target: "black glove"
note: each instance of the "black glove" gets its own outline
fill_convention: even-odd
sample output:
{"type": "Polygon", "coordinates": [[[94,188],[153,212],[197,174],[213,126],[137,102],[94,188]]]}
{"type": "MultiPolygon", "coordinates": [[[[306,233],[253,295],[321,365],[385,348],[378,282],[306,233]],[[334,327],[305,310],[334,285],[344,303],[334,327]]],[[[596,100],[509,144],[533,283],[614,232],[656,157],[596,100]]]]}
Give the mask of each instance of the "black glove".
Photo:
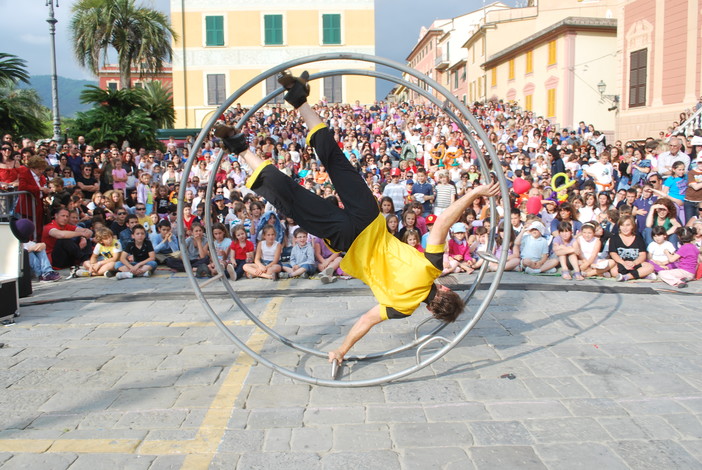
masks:
{"type": "Polygon", "coordinates": [[[298,77],[293,76],[290,71],[280,72],[277,79],[280,85],[284,87],[288,92],[284,96],[285,101],[292,105],[296,109],[306,102],[310,91],[308,82],[309,74],[306,70],[298,77]]]}
{"type": "Polygon", "coordinates": [[[221,139],[223,146],[228,149],[232,153],[237,154],[237,155],[247,150],[249,147],[246,137],[243,133],[237,133],[235,128],[225,125],[220,125],[215,128],[214,133],[215,136],[221,139]]]}

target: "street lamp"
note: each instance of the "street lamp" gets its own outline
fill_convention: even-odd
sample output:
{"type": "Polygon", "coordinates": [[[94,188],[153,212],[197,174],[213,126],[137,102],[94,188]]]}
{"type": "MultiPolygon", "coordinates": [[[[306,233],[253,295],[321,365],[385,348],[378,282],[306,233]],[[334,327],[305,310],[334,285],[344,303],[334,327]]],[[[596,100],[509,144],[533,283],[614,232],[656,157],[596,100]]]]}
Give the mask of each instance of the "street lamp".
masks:
{"type": "Polygon", "coordinates": [[[61,141],[61,130],[59,112],[57,75],[56,64],[55,35],[57,20],[54,15],[54,1],[56,2],[56,7],[59,7],[57,0],[46,0],[46,6],[49,6],[49,17],[46,21],[49,23],[49,27],[51,38],[51,56],[52,78],[52,104],[53,126],[53,140],[57,142],[57,143],[61,141]]]}
{"type": "Polygon", "coordinates": [[[601,100],[608,100],[612,102],[612,106],[607,111],[612,111],[617,109],[619,104],[620,96],[618,95],[606,95],[605,92],[606,88],[606,84],[603,80],[599,80],[601,81],[597,84],[597,88],[600,94],[601,100]]]}

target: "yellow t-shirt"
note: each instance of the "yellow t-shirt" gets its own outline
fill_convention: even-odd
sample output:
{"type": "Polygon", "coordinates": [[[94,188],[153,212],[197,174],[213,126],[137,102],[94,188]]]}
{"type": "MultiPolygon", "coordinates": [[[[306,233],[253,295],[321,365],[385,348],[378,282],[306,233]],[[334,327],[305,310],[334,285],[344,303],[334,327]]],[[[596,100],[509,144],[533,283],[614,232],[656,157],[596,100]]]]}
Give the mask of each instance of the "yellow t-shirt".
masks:
{"type": "MultiPolygon", "coordinates": [[[[405,315],[411,315],[430,293],[434,280],[441,274],[441,270],[437,268],[426,258],[425,254],[399,240],[387,231],[385,217],[381,214],[363,230],[355,240],[342,260],[341,267],[347,273],[361,280],[370,287],[381,307],[381,319],[388,319],[387,309],[391,308],[405,315]]],[[[444,253],[444,245],[427,245],[426,253],[444,253]]]]}
{"type": "Polygon", "coordinates": [[[103,245],[98,243],[94,248],[93,254],[103,258],[107,260],[119,261],[119,255],[122,250],[121,244],[117,240],[114,236],[112,245],[103,245]]]}

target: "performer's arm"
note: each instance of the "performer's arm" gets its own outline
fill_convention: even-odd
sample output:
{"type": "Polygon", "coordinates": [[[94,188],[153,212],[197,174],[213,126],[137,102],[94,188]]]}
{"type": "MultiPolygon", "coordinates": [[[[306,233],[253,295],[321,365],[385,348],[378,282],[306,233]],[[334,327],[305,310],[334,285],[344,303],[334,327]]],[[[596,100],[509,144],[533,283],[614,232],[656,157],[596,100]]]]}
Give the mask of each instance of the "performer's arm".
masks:
{"type": "Polygon", "coordinates": [[[488,185],[483,185],[476,187],[454,202],[439,215],[433,227],[427,240],[427,245],[442,245],[444,244],[450,228],[460,217],[463,213],[472,203],[476,199],[483,196],[492,197],[498,195],[500,191],[498,182],[488,185]]]}
{"type": "Polygon", "coordinates": [[[380,310],[381,310],[380,305],[376,305],[358,319],[347,335],[342,345],[338,349],[329,352],[329,363],[335,360],[340,363],[346,354],[351,348],[358,341],[369,332],[371,328],[382,321],[380,310]]]}

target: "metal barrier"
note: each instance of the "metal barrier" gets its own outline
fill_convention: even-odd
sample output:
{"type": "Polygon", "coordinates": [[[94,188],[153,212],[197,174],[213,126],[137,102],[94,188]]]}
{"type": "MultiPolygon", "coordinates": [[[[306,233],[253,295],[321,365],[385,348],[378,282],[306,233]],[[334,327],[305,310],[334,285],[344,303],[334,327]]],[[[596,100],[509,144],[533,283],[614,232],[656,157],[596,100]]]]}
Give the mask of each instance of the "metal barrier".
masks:
{"type": "Polygon", "coordinates": [[[34,240],[37,240],[36,219],[36,210],[35,197],[31,192],[25,191],[0,191],[0,222],[8,222],[12,218],[17,218],[17,212],[26,213],[25,211],[22,211],[21,203],[18,203],[18,200],[21,195],[28,196],[31,203],[31,211],[32,215],[31,220],[35,224],[34,235],[34,240]]]}

